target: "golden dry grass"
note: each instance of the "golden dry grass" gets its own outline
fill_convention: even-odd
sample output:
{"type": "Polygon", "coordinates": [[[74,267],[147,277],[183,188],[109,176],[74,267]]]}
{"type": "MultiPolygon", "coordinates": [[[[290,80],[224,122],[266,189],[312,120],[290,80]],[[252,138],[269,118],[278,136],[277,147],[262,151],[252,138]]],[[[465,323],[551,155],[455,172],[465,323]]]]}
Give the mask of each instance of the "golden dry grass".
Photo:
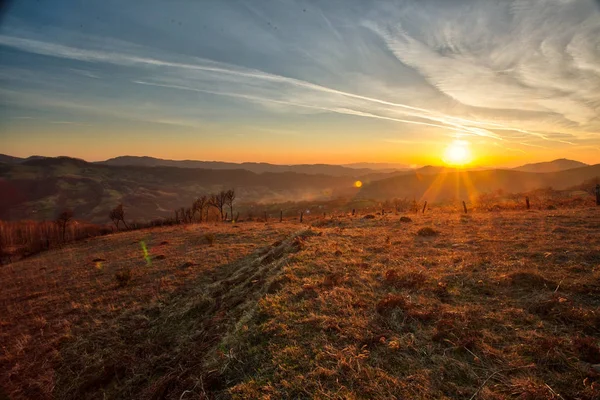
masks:
{"type": "Polygon", "coordinates": [[[230,226],[209,227],[216,237],[212,247],[206,243],[206,227],[192,226],[126,233],[96,239],[10,265],[1,270],[3,286],[1,297],[3,357],[0,366],[10,372],[1,384],[16,398],[247,398],[506,399],[600,399],[600,375],[593,366],[600,363],[600,208],[567,210],[483,212],[466,215],[433,211],[410,215],[412,222],[400,222],[400,215],[377,216],[373,219],[342,217],[315,222],[312,229],[296,232],[300,224],[239,224],[238,229],[230,226]],[[132,281],[118,289],[113,273],[131,268],[132,281]],[[140,254],[140,239],[149,244],[151,267],[140,254]],[[91,258],[107,259],[104,271],[94,269],[91,258]],[[437,234],[422,236],[423,228],[430,228],[437,234]]]}
{"type": "Polygon", "coordinates": [[[291,224],[266,225],[262,223],[245,224],[189,225],[120,233],[70,244],[0,268],[0,280],[2,287],[0,294],[0,384],[12,398],[51,398],[55,382],[54,364],[58,358],[61,344],[72,340],[74,333],[83,335],[96,329],[125,311],[132,312],[160,302],[174,292],[194,283],[198,279],[209,279],[215,268],[245,256],[256,248],[287,235],[298,226],[291,224]],[[114,276],[125,271],[131,271],[131,280],[121,288],[114,276]],[[205,238],[211,234],[215,242],[211,244],[205,238]],[[142,242],[146,246],[147,257],[142,247],[142,242]]]}

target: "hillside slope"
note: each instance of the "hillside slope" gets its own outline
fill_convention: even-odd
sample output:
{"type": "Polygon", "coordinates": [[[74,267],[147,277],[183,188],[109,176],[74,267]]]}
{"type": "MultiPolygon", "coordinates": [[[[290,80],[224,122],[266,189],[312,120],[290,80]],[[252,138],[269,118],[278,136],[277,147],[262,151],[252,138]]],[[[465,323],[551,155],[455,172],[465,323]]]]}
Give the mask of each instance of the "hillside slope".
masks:
{"type": "Polygon", "coordinates": [[[599,331],[600,258],[598,234],[600,217],[594,208],[575,211],[476,213],[466,216],[440,212],[412,215],[412,222],[390,216],[367,219],[348,217],[315,221],[312,228],[297,223],[200,225],[126,233],[99,238],[31,258],[0,269],[4,289],[0,294],[0,313],[4,316],[2,338],[8,345],[0,361],[0,384],[13,399],[30,398],[254,399],[261,398],[484,399],[596,399],[600,397],[600,376],[593,365],[600,364],[599,331]],[[132,280],[119,288],[112,275],[127,268],[132,270],[132,280]],[[215,233],[216,240],[212,247],[205,240],[204,233],[215,233]],[[151,252],[145,260],[140,248],[143,242],[151,252]]]}

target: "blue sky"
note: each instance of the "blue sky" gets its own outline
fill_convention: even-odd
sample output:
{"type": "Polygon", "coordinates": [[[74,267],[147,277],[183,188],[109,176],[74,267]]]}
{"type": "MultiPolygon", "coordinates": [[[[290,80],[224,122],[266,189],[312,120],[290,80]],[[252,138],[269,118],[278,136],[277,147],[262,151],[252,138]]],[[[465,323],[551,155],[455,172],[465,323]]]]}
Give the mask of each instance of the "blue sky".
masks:
{"type": "Polygon", "coordinates": [[[73,1],[22,0],[11,3],[0,26],[0,152],[15,155],[68,155],[94,160],[127,154],[168,158],[287,163],[380,161],[410,164],[438,163],[449,143],[459,140],[469,146],[477,163],[504,165],[566,157],[597,164],[600,160],[600,3],[592,0],[544,0],[468,1],[463,0],[397,1],[185,0],[73,1]]]}

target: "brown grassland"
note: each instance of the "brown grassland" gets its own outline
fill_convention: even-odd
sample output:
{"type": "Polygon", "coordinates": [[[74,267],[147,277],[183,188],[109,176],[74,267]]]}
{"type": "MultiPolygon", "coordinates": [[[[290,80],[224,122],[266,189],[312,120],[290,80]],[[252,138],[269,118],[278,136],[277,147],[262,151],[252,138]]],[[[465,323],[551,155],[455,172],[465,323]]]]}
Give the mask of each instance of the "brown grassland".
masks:
{"type": "Polygon", "coordinates": [[[423,214],[387,215],[368,219],[348,216],[278,223],[199,224],[120,233],[70,244],[0,268],[0,384],[10,398],[108,399],[279,398],[400,399],[599,399],[600,391],[600,207],[584,209],[478,212],[469,215],[434,209],[423,214]]]}

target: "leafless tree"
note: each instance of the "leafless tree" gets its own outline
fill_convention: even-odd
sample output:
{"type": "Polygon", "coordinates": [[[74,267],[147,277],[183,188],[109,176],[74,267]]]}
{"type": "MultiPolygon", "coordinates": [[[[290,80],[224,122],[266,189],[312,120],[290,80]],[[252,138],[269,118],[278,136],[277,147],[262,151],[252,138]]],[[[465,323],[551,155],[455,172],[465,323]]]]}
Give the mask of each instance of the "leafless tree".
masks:
{"type": "Polygon", "coordinates": [[[65,209],[65,210],[58,214],[58,215],[55,221],[57,225],[61,228],[62,237],[62,241],[65,242],[66,227],[73,217],[73,211],[69,209],[65,209]]]}
{"type": "Polygon", "coordinates": [[[224,218],[224,210],[223,212],[224,207],[227,203],[227,191],[222,191],[217,194],[215,194],[211,195],[209,202],[210,205],[218,209],[220,214],[221,220],[225,219],[224,218]]]}
{"type": "Polygon", "coordinates": [[[233,203],[236,197],[235,192],[233,189],[231,189],[226,192],[226,203],[229,207],[230,209],[230,213],[232,220],[234,215],[233,212],[233,203]]]}
{"type": "Polygon", "coordinates": [[[129,229],[125,221],[125,217],[124,208],[122,204],[120,204],[110,211],[109,216],[109,217],[113,222],[116,226],[117,230],[119,229],[119,222],[121,222],[122,221],[126,229],[129,229]]]}
{"type": "Polygon", "coordinates": [[[193,222],[193,212],[192,208],[185,208],[184,211],[184,220],[186,223],[190,223],[193,222]]]}
{"type": "Polygon", "coordinates": [[[195,213],[199,213],[200,219],[199,223],[200,222],[202,222],[203,218],[203,213],[204,209],[208,206],[208,198],[205,194],[195,200],[193,203],[192,208],[192,217],[195,217],[195,213]]]}

